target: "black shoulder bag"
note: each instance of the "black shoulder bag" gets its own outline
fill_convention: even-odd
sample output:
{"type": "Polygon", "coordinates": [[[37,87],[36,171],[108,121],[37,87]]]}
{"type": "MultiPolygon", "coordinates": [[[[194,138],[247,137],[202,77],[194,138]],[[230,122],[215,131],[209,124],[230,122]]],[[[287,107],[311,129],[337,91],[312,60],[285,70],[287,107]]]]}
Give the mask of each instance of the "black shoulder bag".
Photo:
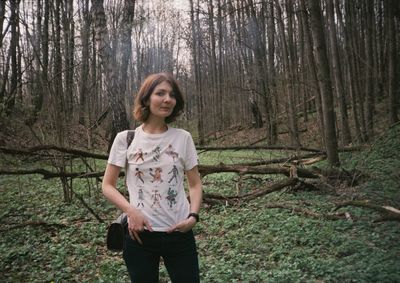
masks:
{"type": "MultiPolygon", "coordinates": [[[[125,233],[128,225],[127,218],[127,214],[123,213],[118,216],[118,218],[109,225],[107,229],[107,234],[106,239],[107,249],[111,251],[122,251],[124,246],[125,237],[125,233]]],[[[133,131],[128,131],[127,136],[127,149],[133,141],[135,132],[133,131]]],[[[125,179],[127,172],[127,163],[125,169],[125,179]]]]}

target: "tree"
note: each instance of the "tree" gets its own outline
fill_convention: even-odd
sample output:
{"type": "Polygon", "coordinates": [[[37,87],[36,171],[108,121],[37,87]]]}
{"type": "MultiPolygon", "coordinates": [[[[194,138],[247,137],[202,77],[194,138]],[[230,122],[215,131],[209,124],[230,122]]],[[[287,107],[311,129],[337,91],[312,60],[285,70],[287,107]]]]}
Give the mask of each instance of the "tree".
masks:
{"type": "MultiPolygon", "coordinates": [[[[204,144],[204,139],[203,108],[202,85],[202,81],[199,62],[201,61],[200,42],[199,38],[200,36],[200,32],[199,28],[200,24],[199,19],[199,11],[198,7],[196,14],[195,11],[193,0],[189,0],[190,2],[190,13],[191,29],[192,43],[193,41],[192,50],[192,54],[194,69],[195,91],[197,95],[197,101],[196,101],[198,116],[198,121],[197,125],[199,137],[199,141],[200,145],[204,144]]],[[[196,4],[199,6],[199,3],[196,4]]]]}
{"type": "MultiPolygon", "coordinates": [[[[125,107],[125,92],[121,92],[126,89],[121,85],[127,81],[120,82],[119,72],[121,72],[121,76],[127,70],[126,67],[121,67],[128,61],[122,62],[116,62],[116,46],[112,46],[110,40],[107,27],[106,15],[104,11],[103,0],[99,0],[92,3],[91,11],[94,21],[95,26],[97,47],[100,55],[102,66],[104,70],[106,79],[105,83],[106,91],[111,108],[112,123],[111,134],[110,147],[117,133],[121,131],[129,128],[125,107]]],[[[124,47],[129,47],[124,40],[126,40],[126,36],[131,34],[132,29],[135,0],[125,0],[125,12],[121,26],[124,47]]],[[[124,59],[131,55],[131,50],[127,50],[124,59]]]]}
{"type": "Polygon", "coordinates": [[[351,141],[350,129],[349,127],[347,109],[346,98],[346,94],[343,82],[342,70],[341,65],[338,45],[337,40],[337,36],[334,11],[334,5],[333,0],[327,0],[327,11],[329,23],[329,30],[330,46],[332,57],[332,66],[333,74],[336,96],[338,100],[339,117],[341,129],[341,136],[342,144],[345,145],[349,144],[351,141]]]}
{"type": "Polygon", "coordinates": [[[385,4],[385,10],[387,14],[387,20],[386,27],[387,31],[388,53],[388,69],[387,73],[388,77],[387,82],[387,89],[389,96],[389,117],[390,125],[399,122],[398,111],[400,102],[399,99],[399,86],[398,77],[399,69],[396,63],[397,61],[398,51],[397,53],[398,48],[396,42],[396,31],[395,20],[393,11],[395,11],[396,6],[398,12],[400,8],[398,4],[395,0],[388,0],[384,2],[385,4]]]}
{"type": "MultiPolygon", "coordinates": [[[[292,31],[291,23],[293,22],[289,21],[288,26],[288,33],[286,37],[285,28],[282,15],[282,10],[278,1],[276,1],[277,15],[279,29],[280,31],[282,49],[283,70],[285,78],[285,89],[287,98],[288,112],[288,124],[289,132],[291,140],[291,144],[298,146],[300,145],[299,134],[297,120],[297,113],[295,108],[294,93],[294,86],[295,68],[293,68],[295,64],[295,60],[293,57],[292,48],[293,50],[292,31]]],[[[292,15],[292,11],[285,11],[289,14],[288,18],[291,19],[292,15]]]]}
{"type": "Polygon", "coordinates": [[[324,132],[327,155],[328,162],[333,166],[339,166],[340,164],[337,147],[338,149],[337,143],[335,122],[335,118],[333,98],[332,87],[330,78],[329,65],[323,28],[324,24],[322,18],[320,4],[320,0],[309,0],[310,17],[311,29],[313,38],[315,59],[316,60],[318,84],[320,89],[322,101],[322,105],[324,120],[324,132]]]}

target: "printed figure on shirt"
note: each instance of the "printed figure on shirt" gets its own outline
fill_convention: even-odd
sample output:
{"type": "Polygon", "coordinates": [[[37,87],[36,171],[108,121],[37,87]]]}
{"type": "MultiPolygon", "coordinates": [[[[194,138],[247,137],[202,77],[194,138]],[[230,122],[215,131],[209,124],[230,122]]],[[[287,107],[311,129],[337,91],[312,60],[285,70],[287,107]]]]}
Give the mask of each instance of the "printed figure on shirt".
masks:
{"type": "Polygon", "coordinates": [[[178,167],[177,169],[176,165],[173,165],[173,167],[169,173],[168,171],[168,174],[172,174],[172,175],[169,181],[167,182],[170,183],[174,180],[175,180],[175,184],[177,184],[177,180],[178,180],[177,178],[179,174],[178,167]]]}
{"type": "Polygon", "coordinates": [[[166,152],[166,154],[170,156],[173,160],[175,163],[179,157],[179,154],[176,152],[174,150],[171,144],[170,144],[167,149],[166,152]]]}
{"type": "Polygon", "coordinates": [[[171,208],[175,205],[176,205],[177,202],[176,201],[177,191],[173,189],[169,188],[168,190],[166,199],[167,199],[169,207],[171,208]]]}
{"type": "Polygon", "coordinates": [[[141,159],[143,163],[144,159],[143,154],[144,156],[144,154],[141,148],[139,148],[135,153],[133,157],[135,160],[135,162],[137,162],[141,159]]]}
{"type": "Polygon", "coordinates": [[[159,162],[160,160],[161,153],[161,149],[160,146],[156,146],[158,147],[154,147],[156,148],[152,150],[153,157],[153,161],[155,162],[159,162]]]}
{"type": "Polygon", "coordinates": [[[150,181],[153,183],[155,182],[158,183],[162,183],[163,181],[161,177],[162,169],[160,167],[156,167],[158,168],[155,168],[154,173],[153,172],[152,174],[153,170],[152,168],[149,169],[150,173],[149,174],[154,178],[150,181]]]}
{"type": "Polygon", "coordinates": [[[143,178],[144,174],[138,167],[134,170],[136,170],[135,175],[136,179],[136,183],[139,184],[139,179],[142,183],[143,184],[144,184],[144,180],[143,178]]]}
{"type": "Polygon", "coordinates": [[[137,207],[143,207],[144,209],[144,196],[143,189],[140,188],[138,191],[138,202],[137,207]]]}
{"type": "Polygon", "coordinates": [[[162,197],[159,191],[157,190],[152,190],[152,193],[151,198],[153,201],[152,205],[151,206],[152,208],[156,207],[161,208],[160,202],[161,202],[162,197]]]}

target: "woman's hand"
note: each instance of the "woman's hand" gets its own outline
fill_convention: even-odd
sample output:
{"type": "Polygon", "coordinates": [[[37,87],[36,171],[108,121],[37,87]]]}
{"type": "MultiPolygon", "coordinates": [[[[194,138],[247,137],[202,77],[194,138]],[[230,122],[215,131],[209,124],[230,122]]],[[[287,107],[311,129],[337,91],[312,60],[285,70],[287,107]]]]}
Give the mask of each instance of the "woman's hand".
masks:
{"type": "Polygon", "coordinates": [[[151,226],[149,222],[145,216],[138,210],[132,207],[127,213],[128,219],[128,231],[130,235],[133,240],[137,240],[141,245],[142,243],[138,233],[142,232],[146,226],[146,230],[153,231],[151,226]]]}
{"type": "Polygon", "coordinates": [[[141,211],[136,209],[132,207],[128,210],[127,215],[129,220],[128,221],[128,226],[129,230],[138,232],[142,232],[146,226],[147,230],[152,231],[152,228],[149,222],[145,216],[143,215],[141,211]]]}
{"type": "Polygon", "coordinates": [[[196,224],[196,220],[194,217],[190,217],[182,221],[174,226],[170,227],[170,229],[166,232],[169,233],[176,231],[185,233],[191,230],[196,224]]]}

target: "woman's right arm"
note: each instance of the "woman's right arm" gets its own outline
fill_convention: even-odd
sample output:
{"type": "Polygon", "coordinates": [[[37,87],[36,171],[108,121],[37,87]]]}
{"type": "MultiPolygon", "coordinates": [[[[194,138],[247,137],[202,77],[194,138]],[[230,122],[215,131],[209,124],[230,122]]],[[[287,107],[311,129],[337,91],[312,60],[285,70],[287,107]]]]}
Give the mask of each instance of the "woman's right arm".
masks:
{"type": "Polygon", "coordinates": [[[129,230],[138,232],[143,231],[144,226],[151,231],[151,227],[148,221],[140,211],[132,206],[130,204],[126,199],[116,188],[117,181],[120,173],[121,167],[108,163],[106,169],[103,179],[102,186],[102,191],[105,197],[110,201],[116,206],[128,215],[129,220],[129,230]]]}

